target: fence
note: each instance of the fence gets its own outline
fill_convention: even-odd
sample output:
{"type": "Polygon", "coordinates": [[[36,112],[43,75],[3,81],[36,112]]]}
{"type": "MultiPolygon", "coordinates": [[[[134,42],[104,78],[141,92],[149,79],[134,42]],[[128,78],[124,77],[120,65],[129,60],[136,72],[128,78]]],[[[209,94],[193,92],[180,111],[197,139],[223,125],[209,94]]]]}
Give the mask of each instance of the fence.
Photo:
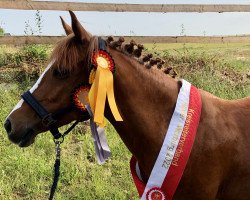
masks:
{"type": "MultiPolygon", "coordinates": [[[[160,12],[164,13],[169,12],[220,12],[218,13],[227,12],[250,12],[250,5],[235,5],[217,4],[213,5],[209,4],[143,4],[119,4],[97,3],[56,2],[50,1],[42,1],[20,0],[0,0],[0,9],[12,9],[35,10],[60,10],[89,11],[112,12],[160,12]]],[[[160,36],[138,36],[133,38],[137,41],[143,43],[220,43],[243,42],[250,42],[250,36],[246,36],[232,37],[229,36],[225,37],[206,37],[184,36],[180,37],[160,36]]],[[[62,37],[52,36],[28,36],[30,37],[22,36],[4,36],[0,38],[0,44],[14,44],[18,45],[25,44],[53,44],[59,41],[62,37]]],[[[124,38],[130,38],[129,36],[124,38]]]]}
{"type": "MultiPolygon", "coordinates": [[[[164,36],[134,36],[132,37],[128,36],[124,36],[125,40],[130,40],[133,38],[136,42],[141,43],[250,43],[250,36],[238,36],[232,37],[234,36],[220,37],[214,37],[192,36],[182,36],[178,37],[164,36]]],[[[58,42],[64,36],[4,36],[0,37],[0,44],[13,45],[35,44],[54,44],[58,42]]]]}
{"type": "Polygon", "coordinates": [[[120,4],[98,3],[84,3],[64,2],[42,1],[20,0],[0,0],[0,8],[11,9],[37,10],[60,10],[89,11],[112,12],[163,12],[161,13],[170,12],[220,12],[218,13],[227,12],[250,12],[250,5],[243,5],[221,4],[213,4],[215,5],[207,4],[148,4],[120,4]]]}

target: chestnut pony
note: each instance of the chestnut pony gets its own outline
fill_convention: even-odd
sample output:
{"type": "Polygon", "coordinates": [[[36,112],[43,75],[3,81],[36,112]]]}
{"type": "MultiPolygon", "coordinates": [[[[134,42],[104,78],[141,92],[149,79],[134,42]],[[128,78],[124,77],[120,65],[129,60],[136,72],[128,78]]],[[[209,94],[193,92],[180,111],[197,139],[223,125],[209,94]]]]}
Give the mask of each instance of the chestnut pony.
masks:
{"type": "MultiPolygon", "coordinates": [[[[220,99],[207,92],[199,90],[202,98],[202,110],[196,138],[184,173],[173,199],[178,200],[213,200],[217,199],[226,200],[250,200],[250,133],[249,129],[250,119],[250,98],[229,101],[220,99]]],[[[116,103],[124,121],[120,122],[115,121],[108,105],[105,108],[105,116],[115,128],[130,151],[138,160],[143,180],[147,181],[162,145],[176,102],[181,83],[169,77],[157,69],[148,69],[133,58],[109,46],[108,51],[112,56],[116,65],[116,72],[114,76],[114,86],[116,103]]],[[[72,28],[62,20],[67,37],[60,42],[53,52],[50,64],[30,91],[35,98],[51,113],[61,109],[70,104],[70,95],[73,89],[81,83],[88,83],[89,69],[89,59],[97,45],[97,38],[88,33],[79,22],[73,12],[69,12],[72,19],[72,28]]],[[[9,139],[20,146],[28,146],[33,143],[36,135],[47,130],[35,112],[25,103],[21,100],[6,119],[5,126],[9,139]]],[[[73,111],[61,117],[57,124],[58,127],[80,118],[79,113],[73,111]]]]}

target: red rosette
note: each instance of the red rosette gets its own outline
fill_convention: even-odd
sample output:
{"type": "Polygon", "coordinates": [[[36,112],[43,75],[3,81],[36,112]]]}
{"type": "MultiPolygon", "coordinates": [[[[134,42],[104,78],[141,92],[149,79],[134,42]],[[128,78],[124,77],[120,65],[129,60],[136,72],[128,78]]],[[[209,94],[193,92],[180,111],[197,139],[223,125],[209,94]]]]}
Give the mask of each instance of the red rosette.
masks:
{"type": "Polygon", "coordinates": [[[82,112],[86,112],[87,110],[85,106],[88,102],[88,93],[90,89],[90,88],[91,87],[82,85],[78,87],[73,91],[72,96],[72,101],[74,105],[78,110],[82,112]]]}
{"type": "Polygon", "coordinates": [[[166,197],[164,193],[160,188],[156,187],[152,188],[147,192],[146,197],[147,200],[166,200],[166,197]]]}
{"type": "Polygon", "coordinates": [[[113,74],[115,70],[115,64],[113,59],[109,53],[107,51],[103,50],[97,50],[99,51],[95,51],[92,56],[92,64],[96,69],[98,66],[97,60],[99,56],[100,57],[104,59],[105,59],[105,60],[108,64],[108,68],[113,74]]]}

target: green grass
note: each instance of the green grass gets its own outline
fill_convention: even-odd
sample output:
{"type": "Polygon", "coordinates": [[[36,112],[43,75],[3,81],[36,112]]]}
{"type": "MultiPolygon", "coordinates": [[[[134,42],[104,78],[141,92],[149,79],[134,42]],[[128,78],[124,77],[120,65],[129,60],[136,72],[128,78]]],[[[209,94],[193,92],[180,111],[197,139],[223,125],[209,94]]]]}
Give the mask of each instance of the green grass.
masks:
{"type": "MultiPolygon", "coordinates": [[[[129,169],[129,164],[130,154],[111,125],[106,128],[107,136],[112,153],[111,159],[104,166],[99,166],[95,160],[95,154],[91,136],[88,127],[82,125],[74,130],[66,139],[62,147],[62,152],[61,177],[55,199],[65,200],[94,199],[137,199],[137,193],[132,181],[129,169]]],[[[250,96],[250,90],[249,79],[246,74],[250,71],[250,44],[161,44],[157,45],[149,44],[145,46],[151,51],[161,55],[166,59],[166,67],[172,66],[179,76],[188,80],[198,87],[208,91],[222,98],[229,99],[235,99],[250,96]]],[[[39,135],[35,144],[26,149],[21,149],[9,141],[2,126],[0,126],[0,150],[1,154],[0,165],[0,200],[10,200],[14,199],[27,200],[41,200],[48,199],[49,191],[52,180],[52,174],[54,158],[54,145],[50,133],[44,133],[39,135]]],[[[51,51],[52,46],[33,46],[20,47],[0,46],[0,64],[8,54],[11,59],[0,67],[0,123],[3,124],[6,117],[10,111],[20,98],[20,94],[32,85],[40,72],[41,66],[45,64],[48,55],[51,51]],[[18,65],[14,56],[20,56],[21,60],[18,65]]]]}
{"type": "MultiPolygon", "coordinates": [[[[62,151],[61,178],[55,199],[87,199],[133,199],[136,193],[129,174],[129,164],[130,154],[110,124],[107,128],[107,137],[112,150],[112,157],[104,166],[99,166],[95,160],[95,154],[91,136],[88,128],[83,126],[79,127],[71,134],[66,139],[62,147],[62,151]]],[[[37,139],[35,144],[26,149],[21,149],[8,141],[6,134],[1,125],[0,130],[0,150],[1,154],[0,165],[0,171],[1,175],[0,184],[0,200],[13,199],[47,199],[50,186],[52,182],[52,174],[54,158],[54,146],[52,136],[48,133],[41,134],[37,139]]],[[[1,108],[0,123],[3,124],[5,118],[14,105],[19,98],[21,91],[16,85],[10,85],[0,84],[0,106],[1,108]]]]}
{"type": "Polygon", "coordinates": [[[250,71],[250,44],[243,44],[234,43],[230,44],[147,44],[145,45],[148,50],[157,56],[163,57],[166,62],[165,67],[172,66],[180,78],[184,78],[186,79],[198,87],[207,91],[219,97],[226,99],[236,99],[250,96],[250,81],[249,77],[250,71]]]}

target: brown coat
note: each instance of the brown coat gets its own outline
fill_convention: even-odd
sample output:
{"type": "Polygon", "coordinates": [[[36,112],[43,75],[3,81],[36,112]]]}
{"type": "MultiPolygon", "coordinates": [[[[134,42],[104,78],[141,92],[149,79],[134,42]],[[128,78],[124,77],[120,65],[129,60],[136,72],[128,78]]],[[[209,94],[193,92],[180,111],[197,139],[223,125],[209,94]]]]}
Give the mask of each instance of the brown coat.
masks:
{"type": "MultiPolygon", "coordinates": [[[[200,89],[202,100],[201,118],[193,148],[183,176],[174,196],[173,200],[250,200],[250,133],[249,129],[250,119],[250,98],[231,101],[222,100],[200,89]]],[[[181,83],[169,77],[157,69],[147,69],[132,58],[116,50],[110,48],[108,49],[116,64],[116,72],[114,76],[114,85],[116,101],[124,122],[116,122],[106,104],[105,115],[115,128],[125,144],[138,161],[144,181],[148,179],[163,142],[176,102],[181,83]]],[[[51,67],[46,73],[33,93],[35,97],[50,113],[61,109],[70,104],[70,94],[75,86],[81,83],[88,83],[89,72],[87,59],[96,47],[97,42],[96,37],[92,37],[81,25],[74,14],[70,12],[72,19],[72,29],[62,20],[66,33],[70,35],[58,45],[52,56],[51,60],[55,61],[51,67]],[[60,70],[67,74],[67,81],[58,76],[60,70]]],[[[6,129],[11,140],[20,145],[27,146],[33,143],[36,135],[47,130],[39,118],[27,104],[23,103],[16,107],[6,120],[6,129]]],[[[80,117],[78,112],[72,112],[60,118],[57,125],[62,126],[80,117]]]]}

